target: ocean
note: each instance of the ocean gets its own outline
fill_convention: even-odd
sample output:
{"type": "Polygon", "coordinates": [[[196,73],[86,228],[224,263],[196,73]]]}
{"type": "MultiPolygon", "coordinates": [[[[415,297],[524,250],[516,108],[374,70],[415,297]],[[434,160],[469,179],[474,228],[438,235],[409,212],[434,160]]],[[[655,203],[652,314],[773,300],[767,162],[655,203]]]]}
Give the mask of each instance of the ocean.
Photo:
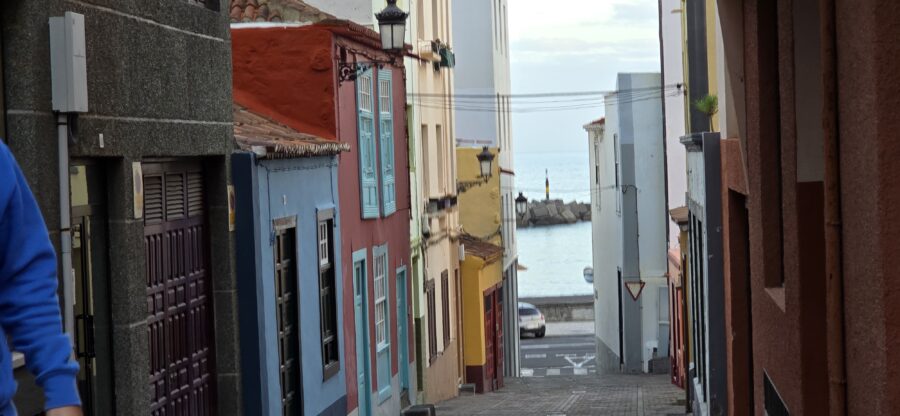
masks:
{"type": "MultiPolygon", "coordinates": [[[[584,281],[583,268],[592,264],[591,223],[579,222],[575,224],[517,229],[517,237],[519,261],[527,269],[519,271],[519,297],[531,297],[581,295],[592,295],[592,285],[584,281]]],[[[545,169],[550,175],[550,198],[566,201],[590,202],[589,156],[586,152],[550,152],[546,153],[515,153],[516,190],[522,192],[530,199],[544,199],[545,169]]]]}

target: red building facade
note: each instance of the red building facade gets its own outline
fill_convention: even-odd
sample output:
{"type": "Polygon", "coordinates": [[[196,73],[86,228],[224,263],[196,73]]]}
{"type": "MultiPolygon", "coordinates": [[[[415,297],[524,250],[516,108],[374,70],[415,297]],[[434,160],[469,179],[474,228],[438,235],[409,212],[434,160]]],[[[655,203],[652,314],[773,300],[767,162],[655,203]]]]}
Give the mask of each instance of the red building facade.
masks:
{"type": "Polygon", "coordinates": [[[381,50],[380,38],[376,32],[347,21],[330,20],[306,26],[279,26],[232,30],[235,100],[295,129],[349,144],[351,150],[339,156],[339,175],[341,245],[340,250],[343,282],[343,339],[342,354],[347,386],[347,413],[367,414],[377,408],[386,413],[399,414],[402,391],[411,389],[410,363],[415,361],[411,315],[402,311],[409,307],[411,288],[407,269],[410,259],[408,150],[406,129],[405,80],[402,57],[394,58],[381,50]],[[260,60],[269,63],[262,70],[260,60]]]}

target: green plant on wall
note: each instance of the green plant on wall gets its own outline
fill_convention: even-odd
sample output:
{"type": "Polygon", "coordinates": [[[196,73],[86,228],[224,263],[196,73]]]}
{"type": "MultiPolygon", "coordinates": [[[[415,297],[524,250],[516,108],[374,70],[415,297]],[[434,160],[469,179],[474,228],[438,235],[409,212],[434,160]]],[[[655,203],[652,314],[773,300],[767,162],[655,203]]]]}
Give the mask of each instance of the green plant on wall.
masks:
{"type": "Polygon", "coordinates": [[[696,109],[701,112],[707,115],[709,122],[710,130],[714,130],[712,120],[713,116],[718,112],[718,99],[716,95],[707,95],[696,100],[693,104],[696,109]]]}

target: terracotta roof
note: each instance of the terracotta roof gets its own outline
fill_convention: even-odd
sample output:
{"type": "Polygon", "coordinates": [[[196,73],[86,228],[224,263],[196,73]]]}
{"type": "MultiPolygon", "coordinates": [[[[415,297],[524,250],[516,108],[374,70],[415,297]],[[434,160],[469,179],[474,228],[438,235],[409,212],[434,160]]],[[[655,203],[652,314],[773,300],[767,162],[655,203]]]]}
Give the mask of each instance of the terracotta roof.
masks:
{"type": "Polygon", "coordinates": [[[300,22],[317,22],[335,17],[299,0],[231,0],[229,11],[231,23],[250,22],[282,22],[286,19],[291,20],[295,19],[300,22]]]}
{"type": "Polygon", "coordinates": [[[671,219],[678,224],[688,223],[688,218],[689,210],[686,206],[682,206],[673,209],[669,211],[671,219]]]}
{"type": "Polygon", "coordinates": [[[466,254],[484,259],[486,263],[492,263],[502,258],[503,252],[503,248],[483,239],[464,233],[460,237],[459,242],[464,245],[466,254]]]}
{"type": "Polygon", "coordinates": [[[602,117],[598,119],[590,122],[588,125],[598,125],[605,124],[605,117],[602,117]]]}
{"type": "Polygon", "coordinates": [[[299,132],[262,115],[253,112],[234,102],[233,106],[234,128],[234,139],[239,149],[260,154],[261,158],[271,159],[331,155],[350,150],[349,144],[326,139],[309,134],[299,132]]]}

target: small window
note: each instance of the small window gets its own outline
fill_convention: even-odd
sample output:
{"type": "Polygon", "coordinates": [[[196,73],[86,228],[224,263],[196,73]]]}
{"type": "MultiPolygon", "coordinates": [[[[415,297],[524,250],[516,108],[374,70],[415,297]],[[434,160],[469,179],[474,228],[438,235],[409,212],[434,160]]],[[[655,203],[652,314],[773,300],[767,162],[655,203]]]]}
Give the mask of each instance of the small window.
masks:
{"type": "Polygon", "coordinates": [[[319,275],[320,332],[322,347],[322,356],[323,376],[325,380],[337,373],[339,369],[340,356],[338,342],[337,305],[337,294],[335,278],[335,268],[333,263],[334,251],[333,240],[334,218],[333,209],[318,213],[318,231],[317,235],[318,241],[319,275]]]}
{"type": "Polygon", "coordinates": [[[358,86],[359,84],[359,91],[360,101],[359,106],[362,111],[373,112],[372,89],[372,79],[371,72],[366,75],[360,76],[358,86]]]}
{"type": "Polygon", "coordinates": [[[450,314],[449,289],[449,278],[448,271],[443,271],[441,276],[442,294],[443,325],[443,339],[445,348],[448,346],[451,338],[450,327],[450,321],[451,323],[450,314]]]}
{"type": "Polygon", "coordinates": [[[375,304],[375,324],[376,342],[378,346],[382,346],[388,342],[387,337],[386,319],[387,309],[386,288],[387,280],[385,277],[385,271],[386,267],[385,256],[381,255],[374,258],[374,274],[375,304]]]}

